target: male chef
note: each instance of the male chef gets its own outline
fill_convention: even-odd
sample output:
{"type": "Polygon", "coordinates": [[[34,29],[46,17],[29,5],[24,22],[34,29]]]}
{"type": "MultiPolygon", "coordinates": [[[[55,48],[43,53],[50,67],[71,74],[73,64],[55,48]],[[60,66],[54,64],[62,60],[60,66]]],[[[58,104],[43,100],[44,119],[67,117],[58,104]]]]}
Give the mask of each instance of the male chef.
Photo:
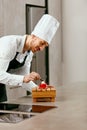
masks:
{"type": "Polygon", "coordinates": [[[53,16],[46,14],[44,15],[43,15],[35,27],[31,35],[26,35],[22,36],[16,35],[11,35],[5,36],[0,38],[0,102],[5,101],[7,100],[6,91],[5,85],[11,85],[12,87],[16,86],[20,86],[27,90],[31,92],[33,87],[34,87],[38,86],[32,81],[38,80],[41,78],[39,74],[35,72],[31,72],[30,74],[30,67],[32,59],[34,53],[38,51],[41,51],[51,43],[51,41],[55,34],[59,26],[59,23],[53,16]]]}

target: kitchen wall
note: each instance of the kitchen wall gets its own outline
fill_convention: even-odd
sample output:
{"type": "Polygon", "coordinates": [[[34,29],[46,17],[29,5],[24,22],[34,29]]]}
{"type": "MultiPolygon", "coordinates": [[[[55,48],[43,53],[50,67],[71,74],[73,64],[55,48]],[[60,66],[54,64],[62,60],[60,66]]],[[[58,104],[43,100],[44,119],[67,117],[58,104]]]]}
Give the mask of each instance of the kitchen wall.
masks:
{"type": "Polygon", "coordinates": [[[85,0],[48,0],[49,13],[56,17],[59,21],[60,23],[60,27],[49,49],[49,66],[50,80],[50,84],[52,84],[56,86],[58,86],[62,84],[64,85],[66,84],[70,84],[80,82],[86,82],[87,80],[87,1],[85,0]]]}
{"type": "Polygon", "coordinates": [[[3,0],[0,0],[0,35],[1,37],[4,33],[4,25],[3,20],[4,22],[3,18],[4,20],[3,15],[3,5],[2,7],[3,3],[3,0]]]}
{"type": "Polygon", "coordinates": [[[61,0],[48,0],[48,10],[49,14],[53,15],[60,23],[60,26],[53,40],[52,41],[51,45],[49,47],[49,78],[50,84],[56,87],[60,86],[62,83],[62,57],[61,52],[62,54],[61,49],[62,51],[62,46],[60,45],[62,45],[61,41],[62,43],[61,38],[61,24],[62,26],[61,22],[62,24],[61,17],[61,12],[62,14],[61,9],[61,0]]]}
{"type": "Polygon", "coordinates": [[[63,33],[62,31],[63,47],[63,83],[65,84],[69,84],[79,82],[86,82],[87,80],[87,1],[85,0],[62,0],[62,27],[63,33]]]}
{"type": "Polygon", "coordinates": [[[33,0],[21,0],[23,1],[19,0],[15,1],[17,0],[0,0],[0,17],[1,15],[0,24],[0,36],[4,35],[15,34],[25,34],[26,32],[26,22],[25,18],[26,20],[25,11],[25,6],[26,8],[25,4],[33,4],[38,5],[42,5],[46,4],[44,2],[44,0],[37,0],[39,1],[33,0]]]}

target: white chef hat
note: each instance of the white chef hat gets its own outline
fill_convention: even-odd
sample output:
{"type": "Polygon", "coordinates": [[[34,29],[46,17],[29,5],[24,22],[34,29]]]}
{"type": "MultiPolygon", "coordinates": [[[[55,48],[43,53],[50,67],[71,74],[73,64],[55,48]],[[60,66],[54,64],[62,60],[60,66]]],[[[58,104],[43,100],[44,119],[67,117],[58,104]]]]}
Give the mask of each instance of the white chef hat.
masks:
{"type": "Polygon", "coordinates": [[[47,41],[49,45],[50,44],[52,39],[54,36],[59,26],[59,22],[57,21],[58,20],[53,17],[53,16],[46,14],[44,14],[36,25],[32,33],[30,33],[46,41],[46,43],[47,41]]]}

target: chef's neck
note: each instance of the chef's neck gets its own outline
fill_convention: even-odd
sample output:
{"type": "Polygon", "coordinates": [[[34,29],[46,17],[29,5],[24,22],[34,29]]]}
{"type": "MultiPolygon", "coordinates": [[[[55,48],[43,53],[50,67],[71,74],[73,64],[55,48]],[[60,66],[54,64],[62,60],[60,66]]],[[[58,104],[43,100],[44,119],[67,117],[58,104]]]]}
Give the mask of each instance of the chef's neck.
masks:
{"type": "Polygon", "coordinates": [[[31,35],[26,35],[26,37],[23,49],[23,53],[27,52],[25,51],[30,51],[30,44],[32,39],[31,35]]]}

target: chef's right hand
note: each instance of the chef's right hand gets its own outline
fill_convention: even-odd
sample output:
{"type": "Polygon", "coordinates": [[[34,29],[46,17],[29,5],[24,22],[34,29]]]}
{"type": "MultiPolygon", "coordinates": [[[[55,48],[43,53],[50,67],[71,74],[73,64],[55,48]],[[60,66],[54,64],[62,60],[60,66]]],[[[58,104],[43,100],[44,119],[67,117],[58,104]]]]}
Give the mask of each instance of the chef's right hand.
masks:
{"type": "Polygon", "coordinates": [[[31,72],[29,75],[25,75],[23,81],[24,83],[28,83],[28,82],[41,79],[40,75],[39,74],[35,72],[31,72]]]}

